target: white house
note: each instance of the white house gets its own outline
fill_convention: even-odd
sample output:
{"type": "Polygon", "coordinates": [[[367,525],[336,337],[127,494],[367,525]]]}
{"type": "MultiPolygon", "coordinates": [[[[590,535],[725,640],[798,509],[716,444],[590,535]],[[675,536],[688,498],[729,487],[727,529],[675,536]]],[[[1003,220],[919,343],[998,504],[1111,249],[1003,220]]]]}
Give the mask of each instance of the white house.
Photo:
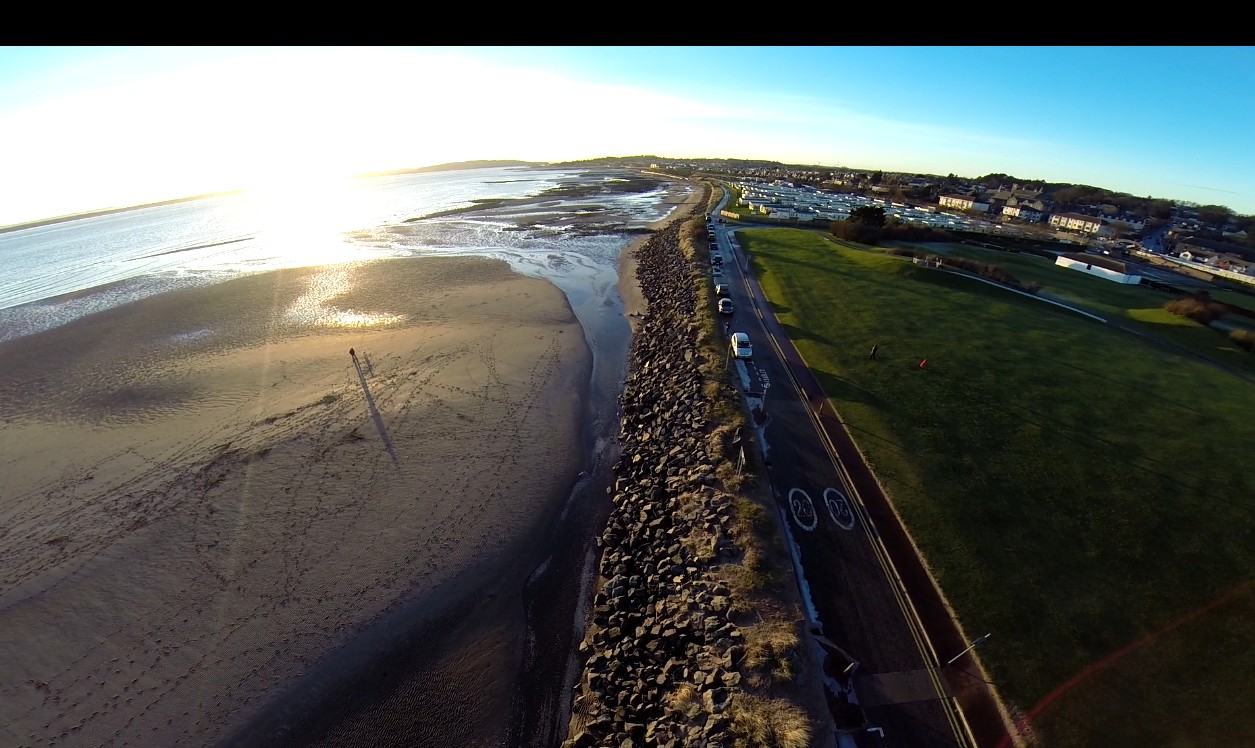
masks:
{"type": "Polygon", "coordinates": [[[1184,260],[1208,264],[1214,263],[1217,260],[1218,254],[1204,250],[1192,249],[1188,249],[1179,253],[1179,257],[1184,260]]]}
{"type": "Polygon", "coordinates": [[[1074,213],[1051,214],[1049,224],[1053,227],[1093,234],[1101,233],[1103,223],[1100,218],[1074,213]]]}
{"type": "Polygon", "coordinates": [[[1131,214],[1123,214],[1103,215],[1102,218],[1110,223],[1115,224],[1123,228],[1123,230],[1133,234],[1142,231],[1145,227],[1145,221],[1131,214]]]}
{"type": "Polygon", "coordinates": [[[1016,219],[1027,222],[1036,223],[1041,221],[1042,213],[1038,210],[1022,205],[1014,205],[1008,204],[1003,207],[1001,212],[1003,216],[1016,219]]]}
{"type": "Polygon", "coordinates": [[[1125,284],[1139,284],[1142,276],[1128,272],[1126,265],[1122,262],[1108,258],[1091,256],[1077,253],[1066,253],[1058,256],[1056,260],[1057,265],[1089,274],[1114,282],[1125,284]]]}
{"type": "Polygon", "coordinates": [[[974,197],[959,195],[943,195],[939,197],[939,202],[941,206],[966,211],[986,212],[990,204],[977,201],[974,197]]]}

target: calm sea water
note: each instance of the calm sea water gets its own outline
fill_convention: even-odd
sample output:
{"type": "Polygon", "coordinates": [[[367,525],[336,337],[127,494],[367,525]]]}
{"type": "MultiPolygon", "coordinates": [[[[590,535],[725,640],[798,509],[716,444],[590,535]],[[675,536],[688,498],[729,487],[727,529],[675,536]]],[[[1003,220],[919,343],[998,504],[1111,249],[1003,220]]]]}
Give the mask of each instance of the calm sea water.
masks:
{"type": "MultiPolygon", "coordinates": [[[[615,262],[629,239],[621,234],[581,236],[559,230],[521,227],[507,216],[489,222],[452,217],[405,224],[410,219],[472,205],[477,200],[534,196],[562,182],[615,178],[603,171],[514,167],[384,176],[271,195],[234,194],[135,210],[0,234],[0,342],[46,330],[90,313],[184,286],[215,282],[249,272],[424,254],[492,255],[507,260],[520,272],[551,280],[565,292],[591,335],[596,335],[597,320],[585,319],[616,284],[615,262]]],[[[642,226],[668,214],[662,191],[606,197],[598,200],[630,226],[642,226]]],[[[586,210],[590,200],[569,203],[554,201],[553,212],[586,210]]]]}

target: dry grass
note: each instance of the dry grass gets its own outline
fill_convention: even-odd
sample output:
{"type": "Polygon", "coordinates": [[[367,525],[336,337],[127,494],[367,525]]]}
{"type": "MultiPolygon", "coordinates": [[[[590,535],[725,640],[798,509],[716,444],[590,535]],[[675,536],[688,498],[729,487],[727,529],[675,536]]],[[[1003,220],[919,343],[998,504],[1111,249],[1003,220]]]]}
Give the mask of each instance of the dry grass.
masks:
{"type": "Polygon", "coordinates": [[[732,531],[738,540],[757,536],[770,530],[771,524],[767,509],[761,504],[746,497],[738,497],[733,501],[734,520],[732,531]]]}
{"type": "Polygon", "coordinates": [[[682,253],[686,260],[692,262],[697,259],[706,246],[707,242],[704,222],[700,216],[696,216],[685,221],[680,230],[679,242],[682,253]]]}
{"type": "Polygon", "coordinates": [[[778,617],[774,617],[743,629],[745,652],[744,666],[755,675],[777,683],[791,682],[796,676],[797,663],[801,655],[797,623],[778,617]]]}
{"type": "Polygon", "coordinates": [[[680,542],[683,547],[688,550],[693,560],[699,563],[708,563],[716,559],[715,544],[718,536],[695,526],[680,542]]]}
{"type": "MultiPolygon", "coordinates": [[[[731,441],[739,425],[730,422],[726,419],[717,419],[722,422],[713,429],[707,438],[707,452],[715,459],[722,461],[734,460],[736,456],[733,451],[731,441]]],[[[715,393],[716,397],[721,392],[721,388],[716,387],[715,393]]],[[[709,396],[708,400],[715,400],[715,396],[709,396]]],[[[707,385],[712,384],[707,381],[707,385]]]]}
{"type": "Polygon", "coordinates": [[[776,579],[763,561],[763,557],[757,546],[737,546],[739,554],[734,562],[722,565],[717,571],[717,576],[728,583],[732,591],[732,595],[734,612],[738,614],[755,610],[754,595],[761,593],[775,586],[776,579]]]}
{"type": "Polygon", "coordinates": [[[702,386],[702,394],[704,399],[713,402],[720,399],[723,392],[723,388],[720,381],[716,379],[707,379],[702,386]]]}
{"type": "Polygon", "coordinates": [[[696,686],[688,682],[679,683],[677,688],[666,696],[664,703],[668,712],[681,713],[689,717],[693,717],[703,709],[701,692],[696,686]]]}
{"type": "Polygon", "coordinates": [[[806,748],[810,743],[812,732],[810,721],[802,709],[785,700],[759,697],[748,693],[737,693],[730,710],[735,746],[746,748],[806,748]]]}
{"type": "Polygon", "coordinates": [[[734,545],[740,553],[739,563],[727,565],[724,569],[727,580],[732,587],[736,597],[748,599],[751,594],[767,589],[775,581],[763,552],[765,545],[762,534],[769,526],[766,509],[759,504],[743,496],[736,496],[732,501],[733,519],[730,529],[734,545]]]}
{"type": "Polygon", "coordinates": [[[731,493],[738,493],[742,491],[750,480],[750,476],[743,470],[739,473],[735,464],[729,461],[719,463],[716,469],[716,476],[725,490],[731,493]]]}

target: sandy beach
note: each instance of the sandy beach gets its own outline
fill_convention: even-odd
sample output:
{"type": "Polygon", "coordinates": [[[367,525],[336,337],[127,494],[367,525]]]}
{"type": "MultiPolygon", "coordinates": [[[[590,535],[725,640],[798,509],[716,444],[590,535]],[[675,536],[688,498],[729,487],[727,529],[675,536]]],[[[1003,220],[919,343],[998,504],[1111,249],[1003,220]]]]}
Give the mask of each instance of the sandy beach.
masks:
{"type": "MultiPolygon", "coordinates": [[[[225,742],[279,742],[310,701],[330,698],[347,671],[379,668],[377,654],[399,646],[454,682],[468,671],[506,682],[517,675],[516,643],[495,623],[519,579],[536,566],[536,538],[561,507],[581,460],[580,433],[591,354],[563,294],[550,283],[515,275],[504,262],[473,258],[409,258],[343,266],[271,272],[153,297],[0,346],[0,745],[204,745],[225,742]],[[405,642],[414,621],[461,620],[424,642],[405,642]]],[[[425,699],[439,702],[435,716],[499,709],[501,697],[440,688],[436,677],[425,699]]],[[[497,741],[471,720],[442,727],[467,745],[497,741]]],[[[336,725],[304,726],[307,737],[336,742],[336,725]]]]}

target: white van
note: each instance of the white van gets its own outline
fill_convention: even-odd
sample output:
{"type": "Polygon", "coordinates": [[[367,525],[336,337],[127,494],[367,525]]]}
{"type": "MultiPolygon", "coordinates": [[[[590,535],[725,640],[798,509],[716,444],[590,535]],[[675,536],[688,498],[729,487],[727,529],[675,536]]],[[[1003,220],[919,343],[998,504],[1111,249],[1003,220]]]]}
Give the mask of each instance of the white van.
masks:
{"type": "Polygon", "coordinates": [[[730,343],[732,355],[737,358],[749,359],[752,358],[752,347],[748,335],[742,332],[736,332],[731,335],[730,343]]]}

